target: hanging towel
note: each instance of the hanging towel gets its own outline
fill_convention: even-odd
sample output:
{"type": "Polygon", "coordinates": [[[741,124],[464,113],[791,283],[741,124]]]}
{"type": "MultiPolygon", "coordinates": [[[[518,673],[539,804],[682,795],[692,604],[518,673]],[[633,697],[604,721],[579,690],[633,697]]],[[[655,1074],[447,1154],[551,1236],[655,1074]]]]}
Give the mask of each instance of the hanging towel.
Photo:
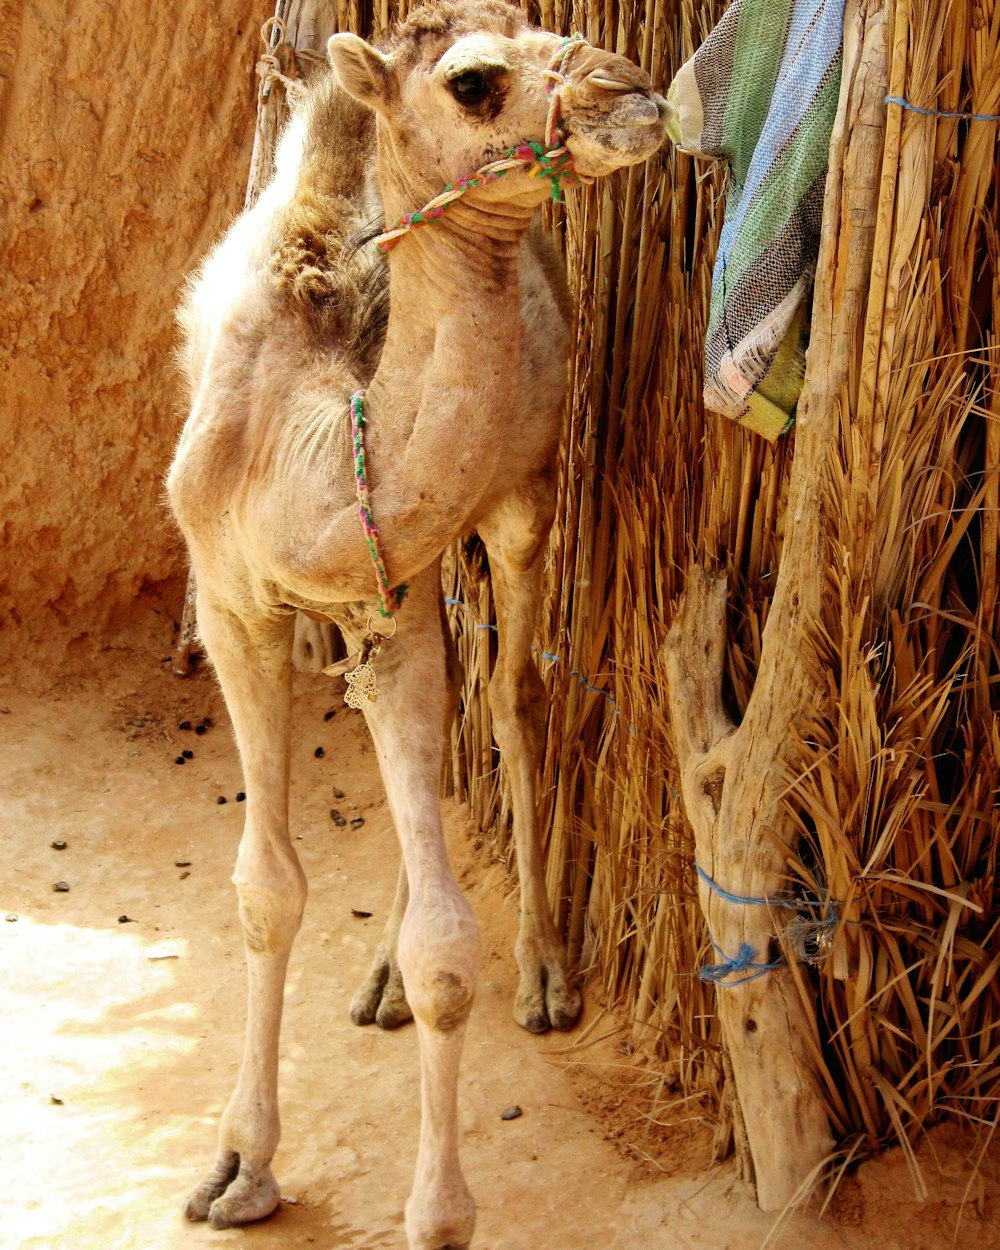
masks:
{"type": "Polygon", "coordinates": [[[730,186],[714,275],[706,349],[705,406],[733,418],[773,441],[791,425],[802,384],[808,298],[818,250],[829,143],[839,98],[844,0],[734,0],[706,41],[677,74],[668,92],[673,111],[669,132],[676,145],[689,153],[727,160],[730,167],[730,186]]]}

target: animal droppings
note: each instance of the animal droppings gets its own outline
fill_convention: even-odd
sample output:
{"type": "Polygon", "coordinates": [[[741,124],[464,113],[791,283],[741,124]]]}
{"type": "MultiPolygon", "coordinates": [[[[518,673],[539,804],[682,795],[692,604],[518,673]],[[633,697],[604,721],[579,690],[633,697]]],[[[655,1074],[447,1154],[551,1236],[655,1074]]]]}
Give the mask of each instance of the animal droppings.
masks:
{"type": "Polygon", "coordinates": [[[190,731],[192,727],[191,720],[184,720],[178,724],[178,729],[182,731],[190,731]]]}
{"type": "Polygon", "coordinates": [[[339,827],[344,827],[347,822],[339,810],[335,809],[330,809],[330,816],[334,824],[339,827]]]}
{"type": "Polygon", "coordinates": [[[53,884],[52,888],[54,892],[69,892],[70,888],[69,884],[64,881],[60,881],[53,884]]]}
{"type": "Polygon", "coordinates": [[[227,799],[225,795],[220,795],[217,799],[217,804],[222,805],[227,803],[227,799]]]}
{"type": "Polygon", "coordinates": [[[207,728],[204,724],[200,724],[195,727],[194,732],[198,735],[202,735],[207,732],[207,728]]]}
{"type": "Polygon", "coordinates": [[[352,908],[351,911],[352,916],[359,918],[370,918],[373,913],[369,911],[356,909],[352,908]]]}
{"type": "Polygon", "coordinates": [[[345,797],[345,793],[335,785],[332,789],[333,796],[337,799],[342,799],[345,797]]]}
{"type": "Polygon", "coordinates": [[[335,710],[328,710],[324,716],[324,721],[328,722],[334,718],[335,714],[335,710]]]}
{"type": "Polygon", "coordinates": [[[242,791],[237,793],[236,798],[236,802],[241,802],[245,801],[246,796],[244,791],[243,793],[242,791]]]}
{"type": "Polygon", "coordinates": [[[56,840],[50,843],[51,848],[58,851],[65,850],[67,846],[66,842],[62,840],[56,840]]]}
{"type": "Polygon", "coordinates": [[[350,822],[352,829],[356,829],[361,827],[364,825],[365,821],[363,817],[357,816],[359,817],[352,818],[350,822]]]}
{"type": "Polygon", "coordinates": [[[118,923],[121,924],[131,923],[135,923],[134,919],[125,914],[123,914],[118,917],[118,923]]]}
{"type": "Polygon", "coordinates": [[[185,749],[187,750],[182,751],[182,755],[185,759],[189,760],[194,758],[194,752],[189,749],[185,749]]]}
{"type": "Polygon", "coordinates": [[[320,746],[315,749],[314,754],[314,758],[322,758],[325,754],[324,747],[320,746]]]}
{"type": "Polygon", "coordinates": [[[522,1108],[518,1105],[514,1105],[502,1111],[500,1118],[504,1121],[510,1121],[521,1117],[523,1114],[522,1108]]]}
{"type": "Polygon", "coordinates": [[[175,758],[175,764],[179,765],[183,765],[187,762],[183,755],[179,755],[179,756],[175,758]]]}
{"type": "Polygon", "coordinates": [[[207,716],[202,719],[201,726],[206,730],[212,728],[214,723],[210,717],[207,716]]]}

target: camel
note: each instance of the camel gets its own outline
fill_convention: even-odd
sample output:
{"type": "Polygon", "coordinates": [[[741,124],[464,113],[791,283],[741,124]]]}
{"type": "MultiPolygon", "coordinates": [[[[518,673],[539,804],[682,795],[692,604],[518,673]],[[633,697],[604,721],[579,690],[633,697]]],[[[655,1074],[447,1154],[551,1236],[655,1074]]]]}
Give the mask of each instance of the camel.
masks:
{"type": "Polygon", "coordinates": [[[377,48],[345,32],[328,41],[329,70],[311,84],[280,140],[274,179],[203,264],[179,313],[191,407],[167,481],[168,497],[188,545],[196,582],[198,628],[229,708],[245,777],[246,817],[234,874],[243,929],[249,990],[245,1048],[236,1086],[220,1122],[217,1161],[186,1201],[186,1216],[222,1229],[268,1216],[280,1199],[270,1165],[279,1137],[276,1079],[285,972],[306,899],[306,882],[288,832],[292,625],[296,610],[340,625],[352,656],[352,688],[370,729],[403,854],[397,897],[369,977],[351,1006],[355,1021],[388,1026],[415,1017],[420,1053],[422,1119],[414,1182],[404,1218],[410,1250],[452,1250],[470,1245],[476,1212],[457,1159],[456,1093],[459,1059],[479,965],[478,926],[450,868],[443,841],[439,791],[450,665],[440,583],[440,557],[456,537],[477,530],[489,556],[500,646],[489,692],[496,737],[509,771],[521,892],[515,1019],[528,1030],[571,1027],[581,1009],[545,894],[534,791],[543,731],[543,687],[531,654],[544,551],[554,512],[555,469],[566,380],[570,310],[556,248],[540,227],[538,209],[572,176],[587,181],[648,157],[663,141],[667,107],[645,73],[621,57],[531,27],[502,0],[442,1],[421,6],[377,48]]]}

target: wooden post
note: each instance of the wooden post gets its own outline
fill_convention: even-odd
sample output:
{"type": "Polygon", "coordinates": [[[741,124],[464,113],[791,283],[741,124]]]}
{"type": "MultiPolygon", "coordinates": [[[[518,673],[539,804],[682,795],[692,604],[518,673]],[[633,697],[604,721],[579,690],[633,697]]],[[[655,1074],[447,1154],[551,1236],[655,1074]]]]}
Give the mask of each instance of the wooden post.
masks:
{"type": "MultiPolygon", "coordinates": [[[[822,519],[827,465],[841,419],[848,426],[859,380],[853,375],[872,270],[872,249],[885,117],[887,0],[847,0],[841,99],[833,133],[805,384],[798,411],[785,534],[774,598],[763,635],[760,669],[741,724],[735,726],[724,709],[721,692],[726,636],[726,579],[694,567],[664,647],[670,713],[686,811],[695,832],[697,865],[729,894],[760,899],[777,897],[787,890],[784,870],[797,833],[783,802],[796,722],[820,696],[807,661],[809,634],[818,616],[828,554],[822,519]]],[[[736,1093],[735,1137],[742,1174],[755,1183],[758,1203],[765,1210],[781,1209],[815,1176],[834,1145],[815,1071],[816,1020],[796,985],[796,971],[782,967],[753,976],[755,968],[733,972],[719,981],[715,999],[736,1093]]],[[[727,900],[702,880],[699,899],[721,963],[740,957],[762,966],[782,959],[781,910],[727,900]]]]}

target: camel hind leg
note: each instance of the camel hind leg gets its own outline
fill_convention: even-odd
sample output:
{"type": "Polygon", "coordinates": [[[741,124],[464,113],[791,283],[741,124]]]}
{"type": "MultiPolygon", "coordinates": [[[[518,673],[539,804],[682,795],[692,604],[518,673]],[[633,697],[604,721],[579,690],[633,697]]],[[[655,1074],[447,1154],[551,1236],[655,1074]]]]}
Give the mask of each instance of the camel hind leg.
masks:
{"type": "Polygon", "coordinates": [[[545,543],[551,523],[551,507],[546,496],[533,500],[529,491],[512,497],[478,527],[488,553],[497,619],[499,650],[489,689],[494,732],[510,781],[521,903],[520,921],[515,951],[520,977],[514,1012],[516,1022],[531,1032],[572,1028],[580,1013],[581,997],[568,978],[565,949],[555,927],[547,895],[537,812],[537,776],[543,746],[545,722],[545,690],[531,653],[538,616],[545,543]]]}
{"type": "Polygon", "coordinates": [[[269,1167],[280,1136],[277,1096],[278,1045],[288,958],[300,923],[306,896],[305,878],[289,838],[288,815],[292,617],[239,616],[200,588],[197,607],[201,637],[217,672],[234,728],[244,771],[247,796],[245,822],[234,875],[244,936],[248,982],[248,1003],[244,1053],[237,1083],[221,1120],[215,1166],[188,1197],[184,1212],[190,1220],[207,1220],[217,1229],[264,1218],[279,1204],[279,1190],[269,1167]]]}

